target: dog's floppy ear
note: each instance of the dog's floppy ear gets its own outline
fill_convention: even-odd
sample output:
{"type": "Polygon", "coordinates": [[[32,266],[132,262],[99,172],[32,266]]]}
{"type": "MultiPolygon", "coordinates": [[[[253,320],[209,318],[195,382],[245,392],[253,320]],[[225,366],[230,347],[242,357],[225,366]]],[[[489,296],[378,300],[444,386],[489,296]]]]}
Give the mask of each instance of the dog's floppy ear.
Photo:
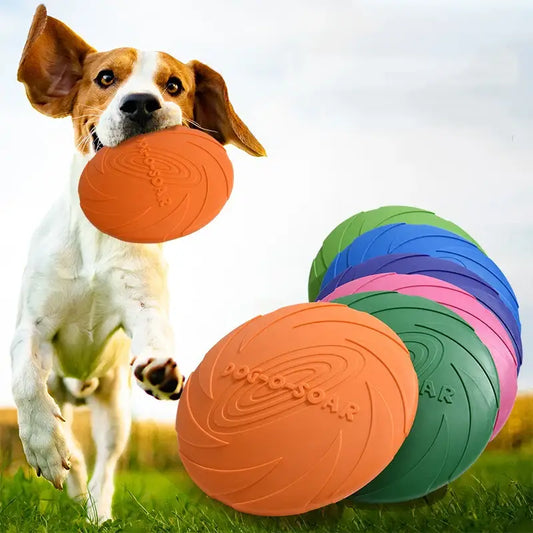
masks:
{"type": "Polygon", "coordinates": [[[70,114],[76,92],[76,87],[82,76],[83,62],[87,54],[96,51],[62,22],[49,16],[44,5],[39,5],[36,10],[18,68],[17,79],[25,85],[27,95],[33,107],[45,115],[56,117],[62,117],[70,114]]]}
{"type": "Polygon", "coordinates": [[[253,156],[266,156],[266,151],[235,112],[229,99],[226,84],[221,75],[203,63],[194,60],[189,62],[188,66],[192,68],[195,78],[194,119],[201,127],[211,131],[206,132],[223,144],[230,143],[242,149],[253,156]]]}

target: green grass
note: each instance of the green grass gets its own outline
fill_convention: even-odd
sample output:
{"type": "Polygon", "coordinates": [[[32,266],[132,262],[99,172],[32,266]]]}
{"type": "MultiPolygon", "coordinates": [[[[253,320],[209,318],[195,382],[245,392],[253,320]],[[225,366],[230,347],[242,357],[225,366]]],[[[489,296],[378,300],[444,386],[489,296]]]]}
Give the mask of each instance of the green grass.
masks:
{"type": "Polygon", "coordinates": [[[532,455],[524,453],[485,452],[473,467],[450,486],[445,496],[432,503],[420,502],[416,505],[374,506],[348,506],[341,503],[300,516],[283,518],[262,518],[242,514],[209,499],[198,490],[182,470],[170,472],[123,472],[118,475],[114,508],[116,519],[99,528],[86,522],[81,507],[67,498],[66,494],[55,491],[48,483],[20,471],[13,477],[3,476],[0,480],[0,532],[12,533],[71,532],[131,532],[260,533],[307,532],[326,533],[370,531],[381,532],[459,532],[476,531],[493,533],[519,531],[533,531],[533,488],[532,455]]]}

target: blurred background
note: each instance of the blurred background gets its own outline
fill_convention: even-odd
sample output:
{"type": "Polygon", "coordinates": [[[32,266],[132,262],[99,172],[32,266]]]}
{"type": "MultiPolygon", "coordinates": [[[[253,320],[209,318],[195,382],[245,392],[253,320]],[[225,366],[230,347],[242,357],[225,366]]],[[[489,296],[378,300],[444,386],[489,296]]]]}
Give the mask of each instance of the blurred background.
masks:
{"type": "MultiPolygon", "coordinates": [[[[80,2],[48,0],[48,13],[66,23],[99,50],[123,46],[166,51],[183,61],[199,59],[224,75],[234,108],[265,147],[269,157],[257,160],[233,147],[227,148],[235,168],[235,187],[230,201],[215,221],[197,233],[164,246],[170,269],[171,318],[177,340],[176,360],[188,376],[212,345],[233,328],[258,314],[306,299],[309,267],[324,237],[340,222],[356,212],[392,203],[425,207],[458,224],[477,239],[510,279],[520,302],[525,357],[519,381],[520,392],[533,391],[533,367],[528,356],[533,344],[533,284],[531,280],[533,253],[532,181],[533,155],[533,4],[528,1],[385,1],[201,1],[189,2],[129,0],[80,2]]],[[[0,399],[7,420],[13,417],[9,365],[9,346],[14,327],[19,287],[32,231],[67,183],[73,142],[70,119],[53,120],[33,111],[16,76],[18,61],[37,2],[25,0],[0,1],[0,89],[1,101],[0,158],[3,164],[0,200],[0,233],[4,249],[0,291],[0,344],[3,348],[0,399]]],[[[177,404],[158,402],[134,387],[134,418],[172,422],[177,404]]]]}

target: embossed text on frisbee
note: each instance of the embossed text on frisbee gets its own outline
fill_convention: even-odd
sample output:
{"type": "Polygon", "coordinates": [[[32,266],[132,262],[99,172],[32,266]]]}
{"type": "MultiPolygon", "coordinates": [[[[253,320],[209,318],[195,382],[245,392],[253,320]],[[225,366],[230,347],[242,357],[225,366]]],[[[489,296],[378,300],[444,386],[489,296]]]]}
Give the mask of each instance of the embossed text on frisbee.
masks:
{"type": "Polygon", "coordinates": [[[222,372],[222,377],[232,377],[236,380],[242,380],[246,379],[248,383],[253,384],[257,382],[262,382],[272,390],[281,390],[290,391],[294,399],[304,399],[307,403],[319,406],[328,413],[335,414],[340,418],[350,422],[354,421],[355,416],[360,410],[359,405],[352,401],[342,401],[337,394],[333,394],[329,395],[323,388],[317,387],[312,387],[307,383],[292,383],[279,373],[272,376],[267,375],[260,369],[251,369],[246,365],[240,365],[230,362],[222,372]]]}
{"type": "Polygon", "coordinates": [[[140,155],[143,157],[143,162],[147,169],[147,174],[150,179],[150,182],[153,187],[159,206],[164,207],[170,204],[172,200],[164,181],[161,176],[161,172],[157,168],[155,159],[151,156],[150,149],[147,142],[143,139],[139,139],[138,142],[140,155]]]}

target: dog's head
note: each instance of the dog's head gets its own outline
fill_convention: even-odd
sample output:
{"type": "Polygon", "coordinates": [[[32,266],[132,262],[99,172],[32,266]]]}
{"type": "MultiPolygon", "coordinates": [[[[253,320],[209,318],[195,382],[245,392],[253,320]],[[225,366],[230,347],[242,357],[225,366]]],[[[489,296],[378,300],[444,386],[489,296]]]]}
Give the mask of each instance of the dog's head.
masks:
{"type": "Polygon", "coordinates": [[[18,72],[18,80],[24,83],[27,95],[33,107],[51,117],[71,116],[74,126],[76,147],[83,154],[94,154],[102,145],[113,146],[134,135],[179,125],[202,129],[224,144],[231,143],[255,156],[265,155],[265,150],[235,112],[229,100],[226,85],[222,76],[206,65],[198,61],[183,63],[163,52],[144,52],[131,48],[120,48],[105,52],[97,52],[61,21],[48,16],[44,6],[40,5],[36,11],[22,55],[18,72]]]}

